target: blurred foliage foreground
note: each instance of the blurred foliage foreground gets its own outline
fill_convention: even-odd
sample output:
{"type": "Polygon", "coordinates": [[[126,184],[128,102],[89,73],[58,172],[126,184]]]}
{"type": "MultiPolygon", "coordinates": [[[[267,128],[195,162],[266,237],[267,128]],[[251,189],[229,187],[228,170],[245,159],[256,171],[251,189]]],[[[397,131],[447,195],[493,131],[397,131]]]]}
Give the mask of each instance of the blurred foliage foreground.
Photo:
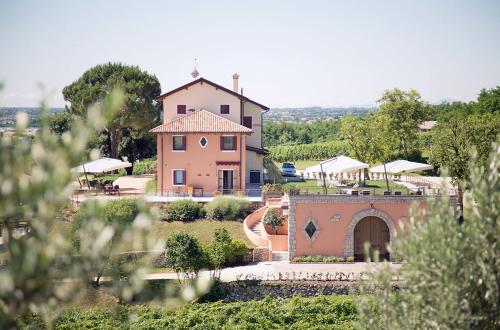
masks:
{"type": "Polygon", "coordinates": [[[447,198],[429,199],[427,208],[412,209],[409,227],[405,231],[403,239],[398,239],[390,254],[402,255],[404,262],[399,269],[395,270],[388,267],[376,273],[365,290],[374,294],[361,296],[357,305],[360,327],[372,329],[500,329],[500,181],[499,177],[500,161],[500,144],[498,139],[485,166],[477,166],[476,156],[471,157],[470,166],[470,189],[465,199],[463,220],[457,219],[457,215],[449,206],[447,198]],[[392,285],[393,277],[401,278],[400,289],[395,295],[392,285]]]}
{"type": "MultiPolygon", "coordinates": [[[[76,122],[70,130],[59,136],[51,132],[48,126],[47,110],[42,117],[40,129],[34,138],[28,137],[24,134],[29,119],[22,113],[17,118],[16,134],[0,136],[0,223],[4,230],[4,259],[0,272],[0,329],[15,327],[15,318],[35,313],[41,316],[49,326],[61,310],[62,305],[77,300],[82,292],[95,281],[95,276],[112,262],[117,240],[128,242],[136,250],[163,250],[163,245],[155,241],[151,241],[152,219],[150,211],[143,201],[137,199],[137,212],[134,220],[126,222],[112,221],[105,216],[105,204],[101,201],[89,203],[79,230],[79,244],[78,255],[74,255],[71,239],[49,230],[56,220],[56,211],[67,202],[72,193],[72,183],[74,176],[70,169],[85,161],[98,158],[98,152],[94,151],[89,154],[86,150],[89,137],[95,132],[103,129],[107,119],[112,118],[113,113],[122,106],[123,96],[122,92],[114,91],[101,102],[89,108],[86,120],[76,122]],[[28,235],[17,237],[14,230],[20,222],[27,223],[30,229],[28,235]]],[[[147,261],[138,266],[135,262],[133,267],[124,263],[117,264],[109,275],[109,290],[123,301],[129,300],[144,287],[142,279],[147,261]]]]}

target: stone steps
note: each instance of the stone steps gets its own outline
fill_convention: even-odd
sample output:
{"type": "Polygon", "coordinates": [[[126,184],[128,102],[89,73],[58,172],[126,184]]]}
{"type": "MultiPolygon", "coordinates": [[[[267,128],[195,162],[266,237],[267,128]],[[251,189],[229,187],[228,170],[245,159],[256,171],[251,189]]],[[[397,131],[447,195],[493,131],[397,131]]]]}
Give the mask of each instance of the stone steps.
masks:
{"type": "Polygon", "coordinates": [[[255,233],[261,236],[262,236],[263,232],[263,228],[262,221],[260,220],[251,226],[250,229],[251,230],[255,233]]]}
{"type": "Polygon", "coordinates": [[[272,261],[288,261],[289,259],[289,253],[285,251],[273,251],[272,254],[272,261]]]}

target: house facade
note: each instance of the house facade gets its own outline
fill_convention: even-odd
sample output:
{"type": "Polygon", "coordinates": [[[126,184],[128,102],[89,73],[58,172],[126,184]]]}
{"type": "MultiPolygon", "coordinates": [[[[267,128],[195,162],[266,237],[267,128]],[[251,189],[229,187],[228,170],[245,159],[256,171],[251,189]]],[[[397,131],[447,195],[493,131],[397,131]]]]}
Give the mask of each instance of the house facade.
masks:
{"type": "Polygon", "coordinates": [[[238,92],[238,75],[233,75],[233,91],[203,78],[202,77],[162,95],[157,99],[163,103],[163,124],[151,130],[157,137],[157,173],[158,177],[157,190],[160,195],[178,195],[211,196],[218,193],[232,193],[241,192],[248,193],[251,189],[259,187],[263,180],[263,156],[268,153],[262,146],[262,116],[269,108],[246,97],[238,92]]]}

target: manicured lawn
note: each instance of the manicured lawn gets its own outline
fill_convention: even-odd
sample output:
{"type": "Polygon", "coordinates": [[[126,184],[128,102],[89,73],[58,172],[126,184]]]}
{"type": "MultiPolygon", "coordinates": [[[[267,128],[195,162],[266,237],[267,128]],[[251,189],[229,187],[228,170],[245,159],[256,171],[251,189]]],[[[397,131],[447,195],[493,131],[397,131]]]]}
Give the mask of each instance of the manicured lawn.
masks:
{"type": "MultiPolygon", "coordinates": [[[[314,180],[307,180],[303,182],[284,183],[285,186],[289,185],[293,185],[297,186],[301,188],[301,193],[306,193],[306,192],[314,194],[319,193],[323,193],[323,189],[322,185],[318,185],[318,181],[314,180]]],[[[381,195],[387,189],[385,180],[366,180],[366,187],[358,187],[352,189],[361,190],[370,190],[371,194],[376,194],[381,195]]],[[[408,189],[401,185],[395,183],[389,180],[389,186],[391,191],[400,191],[404,194],[408,193],[408,189]]],[[[339,193],[339,188],[328,188],[328,194],[335,194],[339,193]]]]}
{"type": "MultiPolygon", "coordinates": [[[[211,221],[203,219],[185,223],[178,221],[169,222],[156,220],[153,232],[154,238],[157,239],[166,240],[170,234],[182,231],[188,232],[196,236],[201,242],[206,243],[210,242],[216,229],[222,227],[227,229],[230,233],[232,238],[242,240],[246,242],[248,247],[253,247],[253,245],[247,238],[243,230],[243,226],[242,222],[236,221],[211,221]]],[[[70,237],[71,229],[71,222],[67,221],[56,221],[52,230],[59,232],[66,237],[70,237]]],[[[127,246],[123,246],[123,251],[131,250],[127,246]]]]}
{"type": "MultiPolygon", "coordinates": [[[[319,160],[304,160],[302,161],[297,161],[294,163],[296,170],[304,170],[308,167],[319,164],[319,160]]],[[[276,163],[276,167],[277,165],[280,170],[282,166],[282,163],[276,163]]]]}
{"type": "Polygon", "coordinates": [[[213,235],[216,229],[222,227],[228,230],[232,238],[245,241],[249,247],[254,246],[247,238],[244,232],[242,222],[236,221],[211,221],[203,219],[185,223],[178,221],[170,222],[160,221],[156,221],[154,233],[155,237],[159,239],[165,239],[173,233],[183,231],[189,232],[197,237],[201,242],[206,243],[210,242],[213,238],[213,235]]]}

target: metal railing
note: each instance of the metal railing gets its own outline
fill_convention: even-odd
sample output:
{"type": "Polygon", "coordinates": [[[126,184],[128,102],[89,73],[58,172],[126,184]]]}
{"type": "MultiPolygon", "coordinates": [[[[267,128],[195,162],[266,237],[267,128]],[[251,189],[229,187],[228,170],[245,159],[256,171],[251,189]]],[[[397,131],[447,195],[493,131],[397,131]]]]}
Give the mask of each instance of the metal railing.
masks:
{"type": "MultiPolygon", "coordinates": [[[[371,188],[365,187],[347,188],[339,187],[333,188],[329,187],[327,190],[326,195],[341,195],[364,196],[374,195],[397,196],[437,196],[449,195],[450,196],[456,196],[457,194],[456,189],[448,189],[434,188],[420,187],[416,192],[408,188],[394,189],[388,191],[380,188],[371,188]]],[[[308,195],[325,195],[325,189],[322,187],[300,187],[300,191],[299,194],[308,195]]]]}
{"type": "Polygon", "coordinates": [[[191,195],[186,188],[186,190],[164,190],[161,192],[156,191],[152,194],[156,196],[167,197],[182,197],[186,198],[191,197],[212,197],[216,196],[229,195],[249,197],[260,197],[263,191],[259,188],[253,188],[244,190],[238,189],[224,189],[218,190],[214,192],[212,191],[208,192],[204,191],[194,191],[191,195]]]}

